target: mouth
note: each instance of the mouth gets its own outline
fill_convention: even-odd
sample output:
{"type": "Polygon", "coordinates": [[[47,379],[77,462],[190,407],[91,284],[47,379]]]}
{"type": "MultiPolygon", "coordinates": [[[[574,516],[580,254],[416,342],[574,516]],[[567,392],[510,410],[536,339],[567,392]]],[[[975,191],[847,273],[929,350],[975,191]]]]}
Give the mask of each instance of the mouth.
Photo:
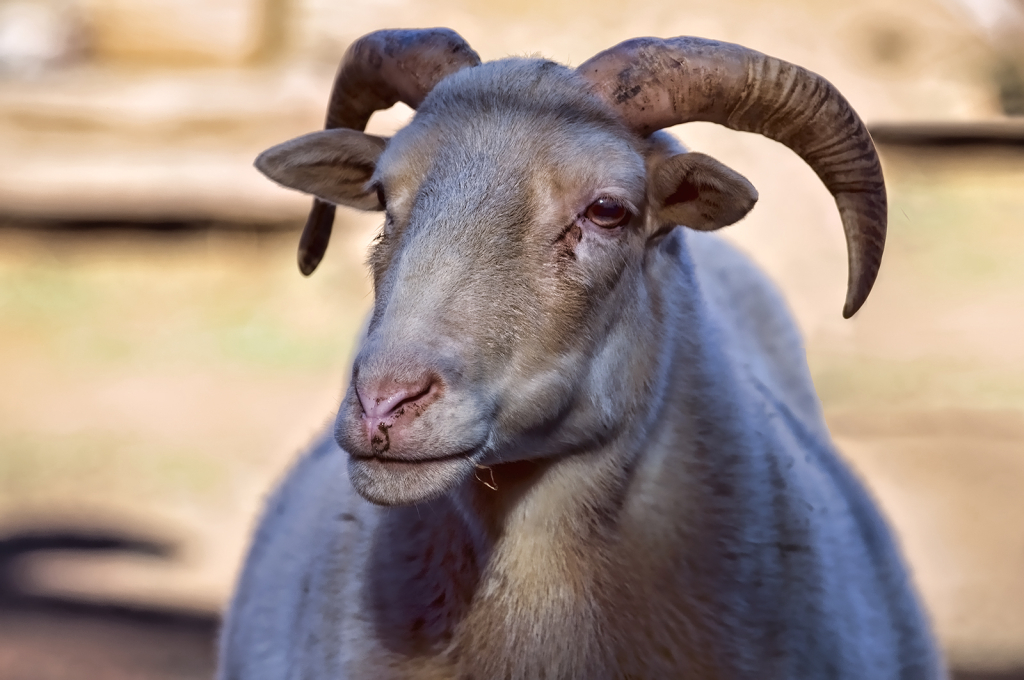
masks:
{"type": "Polygon", "coordinates": [[[471,475],[480,452],[476,448],[457,453],[440,456],[413,459],[389,457],[364,457],[349,455],[349,477],[356,491],[370,502],[384,506],[406,505],[434,499],[447,493],[471,475]]]}
{"type": "Polygon", "coordinates": [[[375,463],[386,466],[409,466],[428,465],[432,463],[441,463],[472,458],[479,450],[475,447],[460,452],[449,454],[411,458],[383,455],[376,455],[366,456],[350,453],[351,458],[365,464],[375,463]]]}

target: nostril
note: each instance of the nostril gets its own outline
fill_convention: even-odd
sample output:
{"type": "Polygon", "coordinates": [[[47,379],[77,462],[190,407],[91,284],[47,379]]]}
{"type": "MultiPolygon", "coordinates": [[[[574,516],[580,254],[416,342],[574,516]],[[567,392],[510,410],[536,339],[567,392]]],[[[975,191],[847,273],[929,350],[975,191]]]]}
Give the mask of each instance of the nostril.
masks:
{"type": "Polygon", "coordinates": [[[401,410],[404,406],[413,404],[418,401],[429,393],[433,384],[432,382],[423,387],[417,388],[413,387],[409,388],[404,388],[392,394],[385,397],[377,397],[374,404],[377,409],[377,416],[382,418],[392,415],[401,410]]]}
{"type": "Polygon", "coordinates": [[[438,391],[439,383],[436,376],[430,375],[421,380],[408,384],[396,384],[390,380],[387,388],[377,387],[366,387],[361,390],[357,387],[356,394],[362,407],[365,417],[377,420],[387,418],[397,413],[407,406],[421,404],[438,391]]]}
{"type": "Polygon", "coordinates": [[[395,412],[400,410],[407,405],[413,405],[423,400],[431,394],[435,389],[436,382],[430,379],[419,391],[414,393],[410,389],[410,394],[391,407],[391,412],[395,412]]]}

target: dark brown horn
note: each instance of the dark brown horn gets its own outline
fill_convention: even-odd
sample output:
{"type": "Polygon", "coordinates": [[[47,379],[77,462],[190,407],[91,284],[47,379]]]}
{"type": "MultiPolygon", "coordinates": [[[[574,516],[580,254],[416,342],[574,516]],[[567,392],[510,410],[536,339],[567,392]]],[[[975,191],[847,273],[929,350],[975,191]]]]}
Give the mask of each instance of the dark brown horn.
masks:
{"type": "Polygon", "coordinates": [[[758,133],[785,144],[807,162],[834,196],[844,227],[848,248],[849,272],[847,296],[843,314],[848,319],[862,306],[875,281],[883,253],[887,222],[887,199],[880,163],[868,131],[846,99],[824,78],[797,66],[738,45],[690,37],[666,39],[644,38],[629,40],[599,54],[579,66],[578,71],[592,83],[593,90],[613,105],[632,128],[644,136],[658,129],[690,121],[715,122],[736,130],[758,133]]]}
{"type": "MultiPolygon", "coordinates": [[[[450,29],[379,30],[364,36],[351,45],[341,61],[330,97],[325,128],[347,128],[363,131],[373,112],[389,108],[400,101],[415,109],[440,80],[457,71],[480,63],[479,57],[459,35],[450,29]]],[[[332,231],[336,206],[315,198],[300,240],[298,258],[300,271],[307,276],[313,272],[323,257],[332,231]]]]}

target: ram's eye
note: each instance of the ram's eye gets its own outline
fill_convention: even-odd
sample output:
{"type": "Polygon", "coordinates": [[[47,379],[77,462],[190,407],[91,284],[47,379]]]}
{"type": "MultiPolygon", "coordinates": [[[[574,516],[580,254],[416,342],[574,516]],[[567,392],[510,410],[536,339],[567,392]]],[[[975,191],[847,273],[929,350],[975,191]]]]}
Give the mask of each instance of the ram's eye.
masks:
{"type": "Polygon", "coordinates": [[[617,227],[624,223],[629,218],[630,214],[625,205],[616,199],[605,197],[601,197],[589,206],[585,212],[585,217],[599,227],[610,229],[617,227]]]}
{"type": "Polygon", "coordinates": [[[382,186],[378,185],[376,187],[376,192],[377,198],[382,209],[386,209],[386,199],[384,191],[382,186]]]}

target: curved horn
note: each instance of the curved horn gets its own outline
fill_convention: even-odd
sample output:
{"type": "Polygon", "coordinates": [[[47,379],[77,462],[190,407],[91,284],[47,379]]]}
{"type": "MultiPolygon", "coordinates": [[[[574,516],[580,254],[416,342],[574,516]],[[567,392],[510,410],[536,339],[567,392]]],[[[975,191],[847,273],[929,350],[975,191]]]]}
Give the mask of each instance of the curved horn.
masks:
{"type": "Polygon", "coordinates": [[[578,67],[578,71],[591,82],[593,91],[607,100],[634,130],[645,135],[658,129],[690,121],[715,122],[736,130],[759,133],[787,146],[807,162],[834,196],[844,227],[848,249],[849,277],[843,316],[848,319],[861,307],[874,283],[883,253],[887,221],[887,199],[880,163],[868,131],[845,98],[824,78],[800,67],[738,45],[690,37],[666,39],[644,38],[629,40],[598,54],[578,67]]]}
{"type": "MultiPolygon", "coordinates": [[[[388,109],[400,100],[415,109],[439,81],[462,68],[478,65],[480,58],[459,35],[449,28],[406,30],[383,30],[365,35],[350,46],[342,60],[335,78],[328,106],[325,129],[348,128],[362,131],[374,111],[388,109]]],[[[300,271],[307,276],[318,266],[325,252],[333,226],[336,206],[315,198],[299,243],[298,260],[300,271]]]]}

